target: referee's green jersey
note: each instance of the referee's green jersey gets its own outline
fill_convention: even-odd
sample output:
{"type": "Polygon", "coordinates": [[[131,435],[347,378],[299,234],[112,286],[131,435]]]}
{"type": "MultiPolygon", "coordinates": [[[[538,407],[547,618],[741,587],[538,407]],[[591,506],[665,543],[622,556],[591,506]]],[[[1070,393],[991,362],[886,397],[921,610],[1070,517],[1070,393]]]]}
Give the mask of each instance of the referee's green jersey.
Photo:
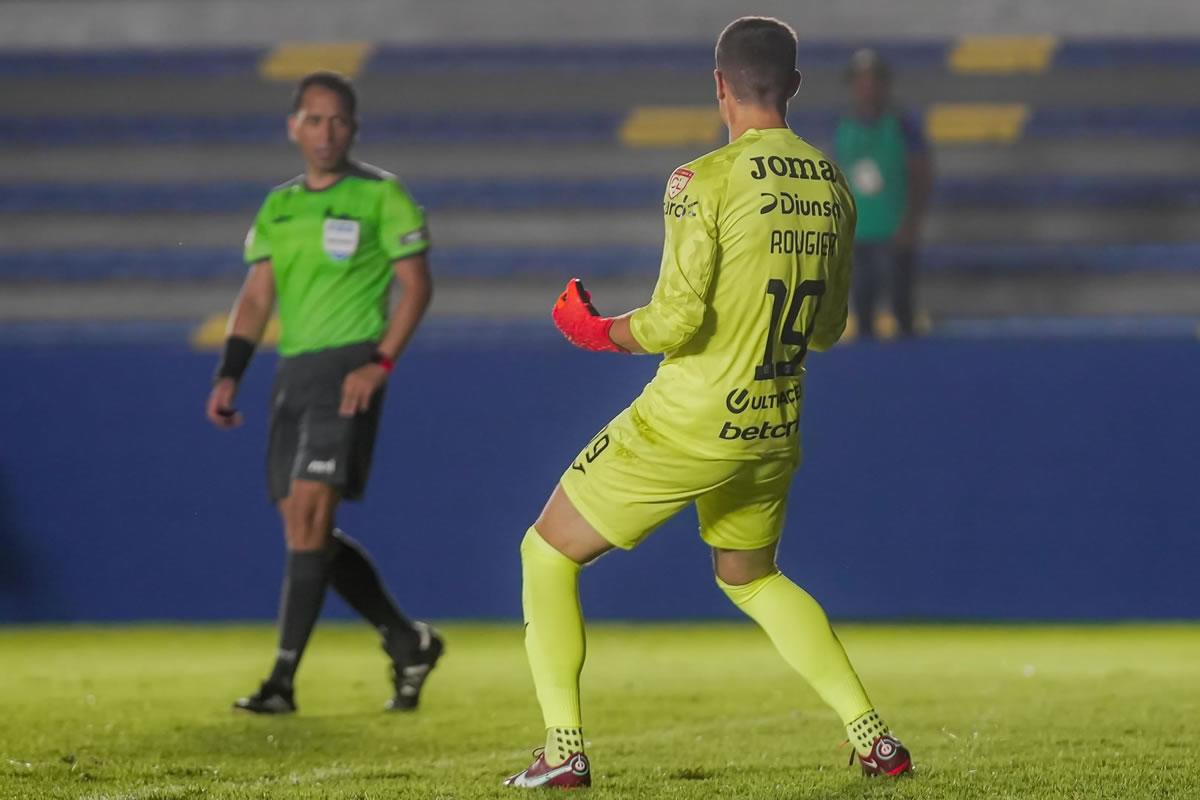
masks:
{"type": "Polygon", "coordinates": [[[274,189],[267,196],[246,238],[244,256],[248,264],[271,261],[281,328],[279,353],[286,357],[380,338],[386,328],[393,261],[421,254],[430,247],[424,215],[395,176],[365,164],[351,162],[349,171],[335,184],[320,191],[308,189],[302,175],[274,189]]]}

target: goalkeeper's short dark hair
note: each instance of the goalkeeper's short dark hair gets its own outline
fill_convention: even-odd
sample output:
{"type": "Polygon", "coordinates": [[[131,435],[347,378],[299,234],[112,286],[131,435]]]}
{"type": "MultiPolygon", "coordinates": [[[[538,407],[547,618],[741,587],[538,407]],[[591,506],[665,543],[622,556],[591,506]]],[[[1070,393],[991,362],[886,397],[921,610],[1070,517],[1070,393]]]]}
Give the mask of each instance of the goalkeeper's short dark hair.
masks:
{"type": "Polygon", "coordinates": [[[348,115],[352,118],[356,118],[357,102],[356,91],[348,78],[336,72],[323,70],[310,73],[302,78],[297,85],[292,97],[291,112],[295,113],[300,110],[305,93],[310,87],[317,86],[330,90],[338,95],[348,115]]]}
{"type": "Polygon", "coordinates": [[[716,46],[716,66],[738,99],[761,106],[770,107],[786,102],[794,89],[793,79],[796,69],[797,35],[790,26],[776,18],[749,16],[732,21],[722,32],[716,46]]]}

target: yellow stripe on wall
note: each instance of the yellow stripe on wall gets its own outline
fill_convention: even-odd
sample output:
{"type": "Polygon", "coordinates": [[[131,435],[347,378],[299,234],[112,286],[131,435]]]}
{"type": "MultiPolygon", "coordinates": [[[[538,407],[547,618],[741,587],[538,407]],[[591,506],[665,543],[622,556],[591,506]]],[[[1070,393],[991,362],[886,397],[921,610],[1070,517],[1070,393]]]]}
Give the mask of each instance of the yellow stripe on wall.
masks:
{"type": "Polygon", "coordinates": [[[1049,35],[1036,36],[975,36],[962,38],[948,55],[949,67],[953,72],[983,74],[1040,73],[1048,69],[1059,46],[1059,38],[1049,35]]]}
{"type": "Polygon", "coordinates": [[[936,104],[927,111],[926,128],[928,136],[935,142],[944,143],[1001,142],[1010,143],[1019,139],[1030,116],[1030,108],[1024,104],[936,104]]]}
{"type": "MultiPolygon", "coordinates": [[[[191,345],[197,350],[218,350],[222,348],[226,339],[229,319],[228,314],[220,313],[208,318],[194,329],[190,338],[191,345]]],[[[278,317],[272,317],[265,331],[260,346],[273,347],[278,344],[280,329],[278,317]]]]}
{"type": "Polygon", "coordinates": [[[722,125],[718,111],[711,107],[689,106],[648,106],[635,108],[626,119],[619,132],[620,140],[628,147],[657,147],[692,144],[711,144],[718,140],[722,125]]]}
{"type": "Polygon", "coordinates": [[[331,70],[352,78],[357,76],[373,49],[371,43],[361,42],[342,43],[286,43],[278,45],[264,57],[259,66],[259,74],[267,80],[296,80],[311,72],[318,70],[331,70]]]}

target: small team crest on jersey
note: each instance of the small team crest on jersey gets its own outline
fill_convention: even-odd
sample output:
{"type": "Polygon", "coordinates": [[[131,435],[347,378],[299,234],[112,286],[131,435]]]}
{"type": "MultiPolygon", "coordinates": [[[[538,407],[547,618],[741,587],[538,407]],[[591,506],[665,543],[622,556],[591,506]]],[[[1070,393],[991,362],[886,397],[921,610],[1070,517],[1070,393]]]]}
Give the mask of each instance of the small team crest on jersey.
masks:
{"type": "Polygon", "coordinates": [[[694,176],[694,172],[681,166],[673,172],[668,183],[668,198],[673,199],[679,196],[686,188],[690,181],[694,176]]]}
{"type": "Polygon", "coordinates": [[[357,249],[359,241],[360,226],[359,221],[333,218],[326,218],[324,222],[323,235],[323,247],[328,256],[337,261],[345,260],[353,256],[357,249]]]}

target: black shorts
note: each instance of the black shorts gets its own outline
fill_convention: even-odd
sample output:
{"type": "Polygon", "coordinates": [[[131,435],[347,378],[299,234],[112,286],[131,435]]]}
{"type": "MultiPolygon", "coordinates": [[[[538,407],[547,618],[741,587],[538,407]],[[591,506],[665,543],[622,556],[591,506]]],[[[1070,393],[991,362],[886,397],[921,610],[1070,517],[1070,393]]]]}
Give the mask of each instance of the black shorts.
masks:
{"type": "Polygon", "coordinates": [[[280,359],[273,389],[267,459],[269,495],[275,503],[290,494],[292,480],[299,479],[317,481],[336,487],[344,499],[354,500],[362,496],[366,486],[379,425],[384,391],[375,394],[367,411],[348,418],[339,414],[344,377],[352,371],[369,363],[376,347],[372,341],[280,359]]]}

